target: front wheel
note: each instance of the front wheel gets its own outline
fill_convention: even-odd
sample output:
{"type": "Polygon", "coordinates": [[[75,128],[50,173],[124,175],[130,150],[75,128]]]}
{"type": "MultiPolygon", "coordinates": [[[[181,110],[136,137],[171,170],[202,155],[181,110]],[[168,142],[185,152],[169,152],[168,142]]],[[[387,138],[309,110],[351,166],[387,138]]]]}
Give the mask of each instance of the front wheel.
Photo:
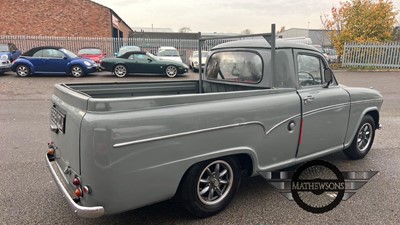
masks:
{"type": "Polygon", "coordinates": [[[225,157],[218,159],[210,160],[198,163],[191,167],[185,176],[181,184],[180,191],[184,206],[189,212],[198,217],[206,217],[211,216],[223,210],[231,201],[237,192],[241,178],[239,162],[233,157],[225,157]]]}
{"type": "Polygon", "coordinates": [[[372,146],[374,140],[375,132],[375,122],[373,118],[369,115],[365,115],[362,120],[355,136],[352,143],[348,148],[344,150],[345,155],[349,158],[352,159],[361,159],[365,157],[370,150],[372,146]]]}
{"type": "Polygon", "coordinates": [[[76,66],[72,66],[71,69],[71,75],[74,77],[78,78],[83,76],[84,75],[84,71],[83,71],[82,67],[75,65],[76,66]]]}
{"type": "Polygon", "coordinates": [[[28,66],[21,64],[23,65],[18,65],[16,68],[16,72],[18,76],[22,77],[26,77],[30,75],[30,70],[28,66]]]}
{"type": "Polygon", "coordinates": [[[166,75],[171,78],[175,77],[177,75],[178,71],[177,67],[170,65],[169,67],[168,65],[165,71],[166,75]]]}
{"type": "Polygon", "coordinates": [[[116,76],[121,78],[126,76],[127,74],[127,68],[123,65],[116,65],[114,68],[114,73],[116,76]]]}

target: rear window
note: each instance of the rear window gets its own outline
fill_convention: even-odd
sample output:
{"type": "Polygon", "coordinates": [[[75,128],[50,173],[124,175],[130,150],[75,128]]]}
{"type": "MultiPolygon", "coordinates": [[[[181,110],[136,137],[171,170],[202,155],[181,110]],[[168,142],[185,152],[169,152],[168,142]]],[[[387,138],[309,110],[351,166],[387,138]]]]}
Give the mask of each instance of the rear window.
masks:
{"type": "Polygon", "coordinates": [[[262,80],[262,75],[263,63],[261,58],[258,54],[253,52],[237,51],[227,51],[223,52],[218,52],[212,55],[209,59],[206,69],[206,78],[209,80],[215,80],[235,82],[244,83],[258,83],[262,80]]]}
{"type": "Polygon", "coordinates": [[[180,56],[178,51],[173,49],[163,49],[165,50],[161,50],[158,52],[158,56],[180,56]]]}

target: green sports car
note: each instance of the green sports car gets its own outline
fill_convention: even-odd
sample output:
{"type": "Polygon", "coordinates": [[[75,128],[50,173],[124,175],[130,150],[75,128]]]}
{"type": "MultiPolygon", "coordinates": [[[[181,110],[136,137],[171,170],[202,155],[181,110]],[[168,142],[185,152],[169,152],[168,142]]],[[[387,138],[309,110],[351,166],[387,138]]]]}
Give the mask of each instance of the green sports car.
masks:
{"type": "Polygon", "coordinates": [[[130,73],[141,73],[160,74],[164,74],[171,78],[176,76],[179,74],[183,74],[187,72],[189,68],[186,64],[174,61],[160,59],[160,58],[151,54],[151,53],[139,51],[132,51],[124,53],[123,55],[114,58],[110,58],[101,60],[101,65],[102,69],[106,71],[110,71],[118,77],[124,77],[130,73]]]}

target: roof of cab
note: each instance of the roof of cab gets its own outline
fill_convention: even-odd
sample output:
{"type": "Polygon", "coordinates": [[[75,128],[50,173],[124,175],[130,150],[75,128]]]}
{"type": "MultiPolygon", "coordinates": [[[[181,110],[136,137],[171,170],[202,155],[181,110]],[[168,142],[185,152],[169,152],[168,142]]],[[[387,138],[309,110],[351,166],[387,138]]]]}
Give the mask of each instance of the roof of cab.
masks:
{"type": "MultiPolygon", "coordinates": [[[[212,50],[222,49],[227,48],[266,48],[270,50],[271,46],[264,38],[260,38],[258,39],[250,39],[233,41],[225,43],[220,44],[212,48],[212,50]]],[[[315,47],[306,44],[293,41],[290,41],[278,39],[276,41],[276,49],[283,48],[292,48],[305,49],[314,51],[318,51],[315,47]]]]}

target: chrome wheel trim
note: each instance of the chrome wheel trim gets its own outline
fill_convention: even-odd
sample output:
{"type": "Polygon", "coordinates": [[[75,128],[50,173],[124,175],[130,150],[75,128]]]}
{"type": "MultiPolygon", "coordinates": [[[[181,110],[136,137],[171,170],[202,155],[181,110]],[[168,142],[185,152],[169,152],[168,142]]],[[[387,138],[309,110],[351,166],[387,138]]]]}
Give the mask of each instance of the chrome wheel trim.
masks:
{"type": "Polygon", "coordinates": [[[73,68],[72,66],[71,73],[74,77],[79,77],[83,75],[83,71],[82,68],[81,68],[78,66],[74,66],[73,68]]]}
{"type": "Polygon", "coordinates": [[[176,76],[177,74],[177,68],[174,66],[168,66],[166,69],[166,74],[168,77],[172,77],[171,78],[176,76]]]}
{"type": "Polygon", "coordinates": [[[122,65],[118,65],[114,68],[114,72],[117,77],[124,77],[127,73],[126,67],[122,65]]]}
{"type": "Polygon", "coordinates": [[[20,66],[18,66],[17,70],[17,74],[22,77],[28,76],[29,74],[29,70],[26,66],[22,65],[20,66]]]}
{"type": "Polygon", "coordinates": [[[229,193],[232,187],[234,178],[233,171],[230,165],[226,162],[221,160],[217,160],[207,165],[200,175],[199,179],[197,183],[197,194],[201,202],[206,205],[215,205],[219,203],[225,199],[229,193]]]}
{"type": "Polygon", "coordinates": [[[371,124],[369,123],[365,123],[359,130],[357,136],[357,146],[358,150],[362,152],[367,150],[370,144],[372,139],[372,135],[373,129],[371,124]]]}

